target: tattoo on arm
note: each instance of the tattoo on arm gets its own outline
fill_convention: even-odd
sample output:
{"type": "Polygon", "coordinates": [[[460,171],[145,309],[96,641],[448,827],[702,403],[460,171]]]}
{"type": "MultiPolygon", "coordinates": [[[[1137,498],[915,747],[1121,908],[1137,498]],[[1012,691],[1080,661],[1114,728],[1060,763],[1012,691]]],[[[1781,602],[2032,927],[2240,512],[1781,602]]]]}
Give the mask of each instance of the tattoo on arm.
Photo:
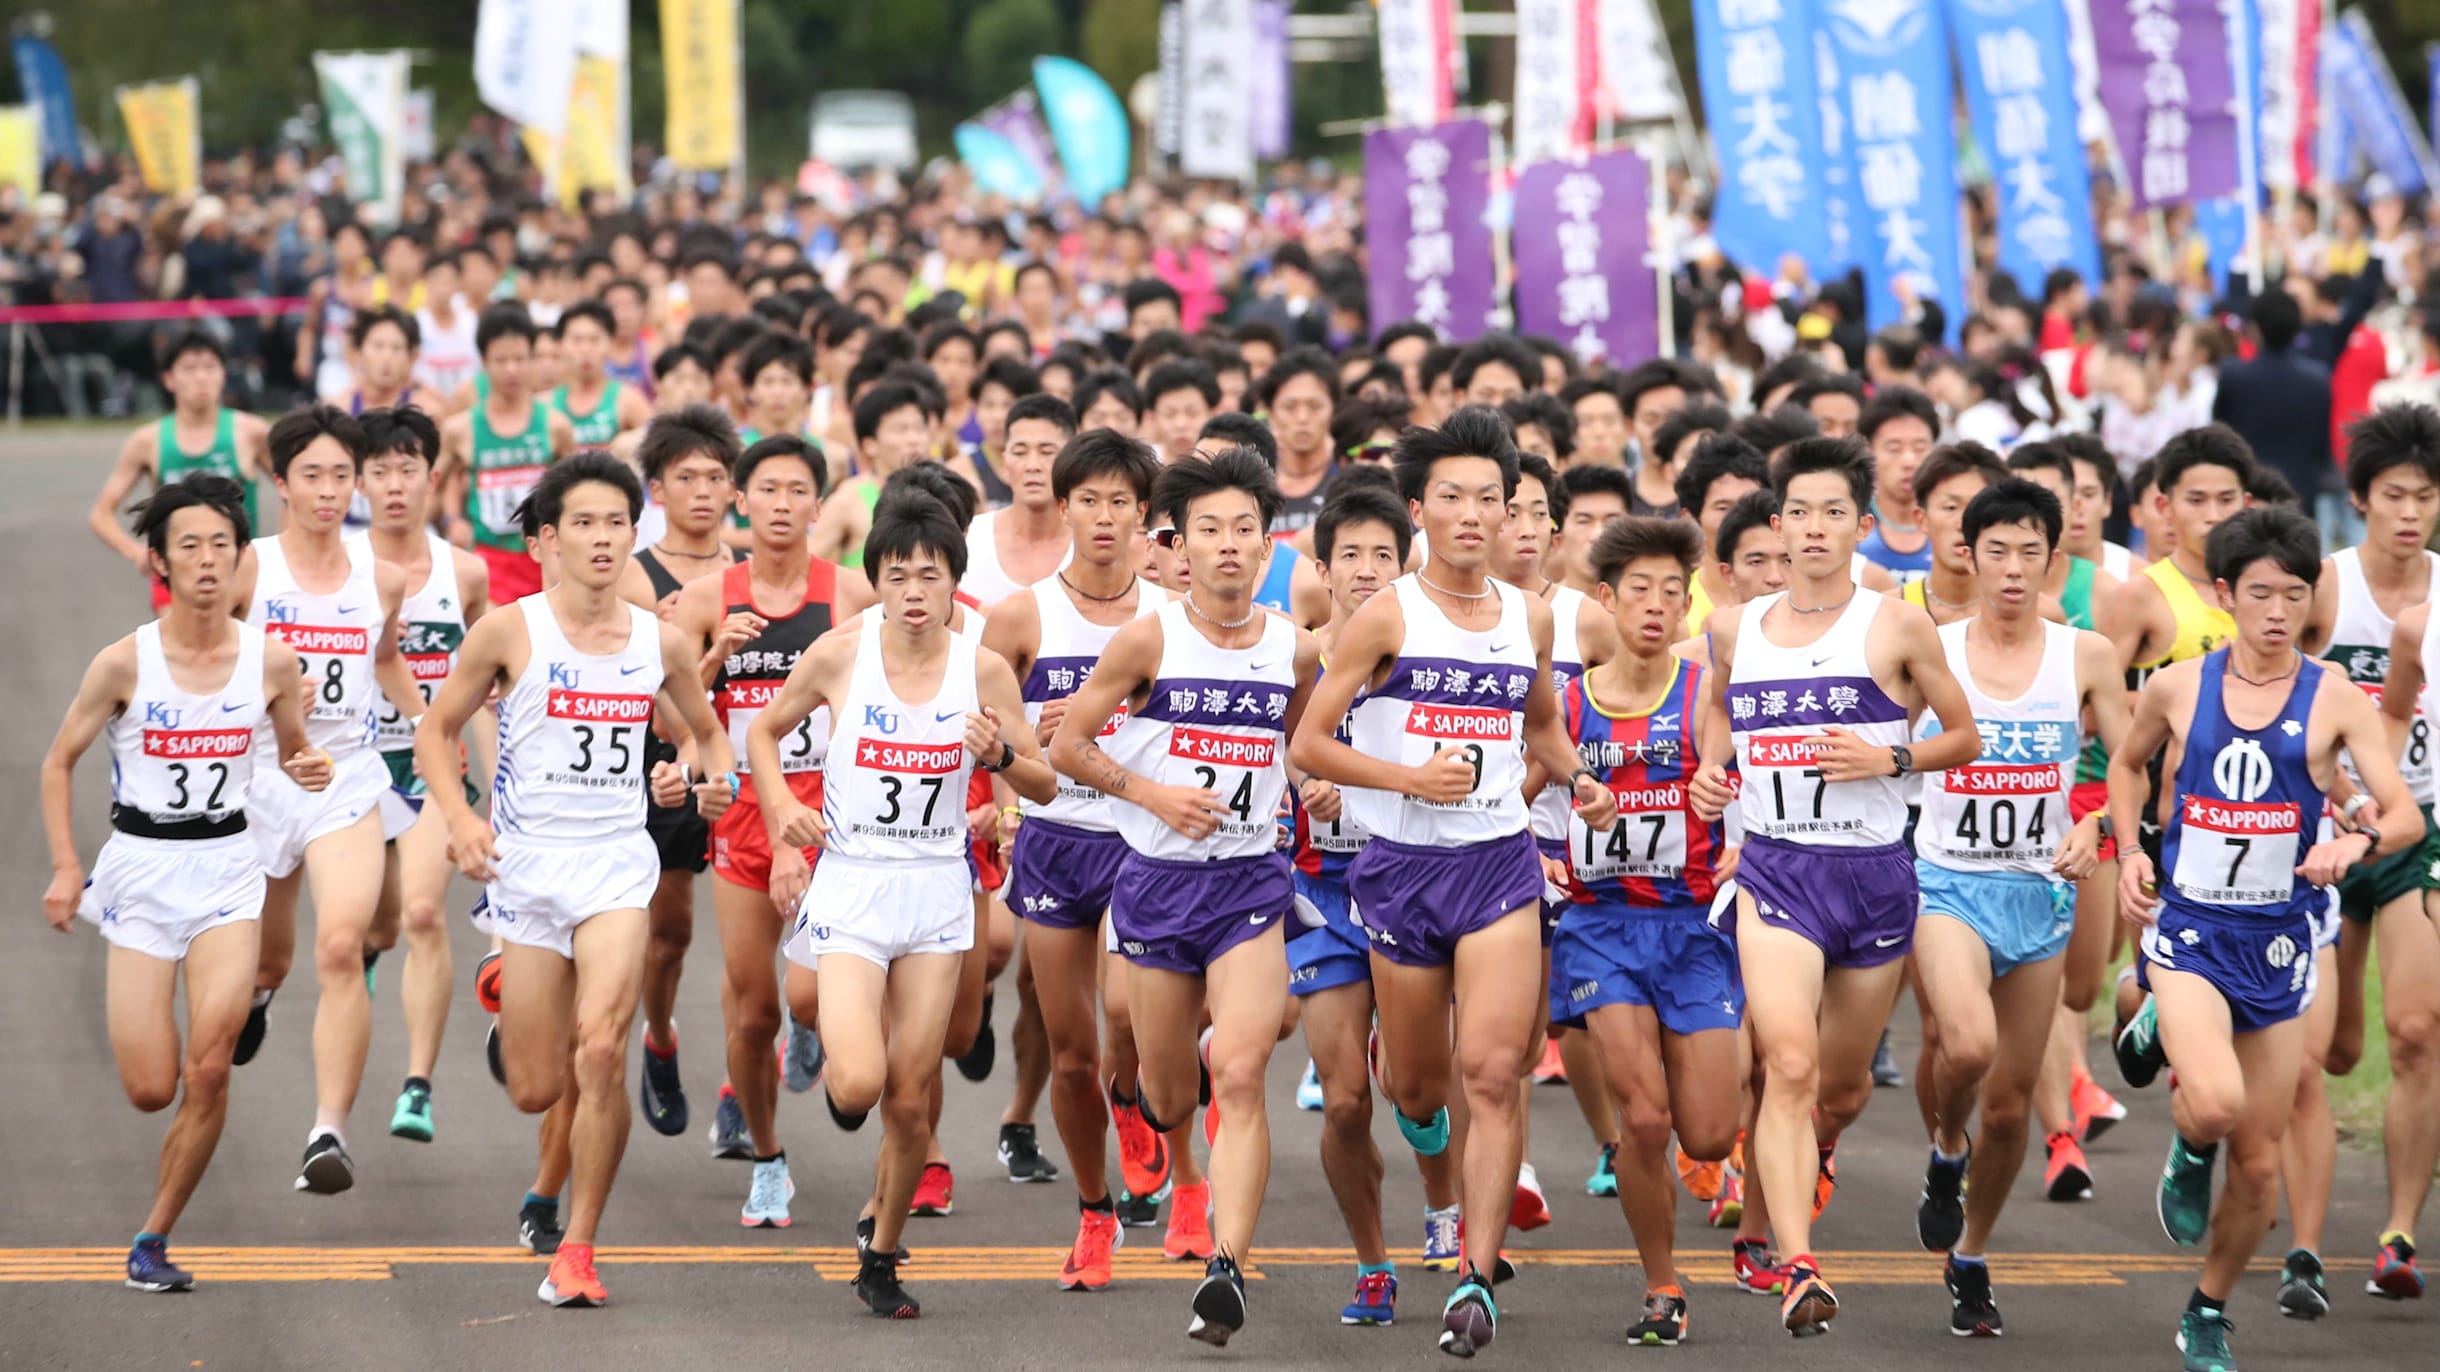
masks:
{"type": "Polygon", "coordinates": [[[1106,794],[1117,795],[1125,791],[1130,774],[1103,751],[1095,740],[1087,739],[1078,746],[1085,769],[1092,774],[1084,779],[1106,794]]]}

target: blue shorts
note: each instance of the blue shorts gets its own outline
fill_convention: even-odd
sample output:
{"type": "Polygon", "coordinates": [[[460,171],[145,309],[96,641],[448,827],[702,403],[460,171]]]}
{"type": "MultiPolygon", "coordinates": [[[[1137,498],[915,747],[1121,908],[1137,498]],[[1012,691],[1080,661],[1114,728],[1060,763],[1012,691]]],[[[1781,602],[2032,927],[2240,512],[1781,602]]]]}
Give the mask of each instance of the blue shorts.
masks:
{"type": "Polygon", "coordinates": [[[2154,966],[2195,974],[2210,983],[2229,1005],[2233,1032],[2244,1033],[2268,1028],[2303,1014],[2316,989],[2315,940],[2321,915],[2318,893],[2310,909],[2273,917],[2235,919],[2209,914],[2164,898],[2155,925],[2143,933],[2138,982],[2150,989],[2149,971],[2154,966]]]}
{"type": "Polygon", "coordinates": [[[1559,1025],[1581,1029],[1589,1012],[1608,1005],[1651,1006],[1665,1032],[1681,1035],[1739,1026],[1745,1003],[1736,948],[1730,935],[1714,925],[1704,908],[1648,909],[1603,901],[1573,906],[1558,929],[1551,950],[1551,1021],[1559,1025]]]}
{"type": "Polygon", "coordinates": [[[1300,870],[1294,873],[1294,889],[1300,905],[1310,905],[1322,922],[1317,925],[1291,926],[1293,933],[1286,946],[1291,993],[1301,996],[1370,980],[1369,940],[1352,918],[1345,883],[1310,875],[1300,870]]]}
{"type": "Polygon", "coordinates": [[[1995,980],[2022,966],[2054,958],[2065,950],[2074,927],[2075,888],[2040,874],[2016,871],[1964,872],[1917,858],[1915,867],[1924,916],[1943,915],[1965,924],[1987,947],[1995,980]]]}

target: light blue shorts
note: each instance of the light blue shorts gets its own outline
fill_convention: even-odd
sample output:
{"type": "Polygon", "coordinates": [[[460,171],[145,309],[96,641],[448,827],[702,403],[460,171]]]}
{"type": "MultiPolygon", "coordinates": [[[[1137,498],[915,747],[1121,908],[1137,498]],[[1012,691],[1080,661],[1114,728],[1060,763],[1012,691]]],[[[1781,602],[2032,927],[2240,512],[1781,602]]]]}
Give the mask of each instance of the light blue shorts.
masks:
{"type": "Polygon", "coordinates": [[[1924,916],[1941,915],[1963,922],[1988,948],[1995,980],[2020,966],[2056,957],[2063,952],[2074,929],[2075,887],[2041,874],[2008,871],[1985,873],[1966,873],[1919,859],[1915,863],[1924,916]]]}

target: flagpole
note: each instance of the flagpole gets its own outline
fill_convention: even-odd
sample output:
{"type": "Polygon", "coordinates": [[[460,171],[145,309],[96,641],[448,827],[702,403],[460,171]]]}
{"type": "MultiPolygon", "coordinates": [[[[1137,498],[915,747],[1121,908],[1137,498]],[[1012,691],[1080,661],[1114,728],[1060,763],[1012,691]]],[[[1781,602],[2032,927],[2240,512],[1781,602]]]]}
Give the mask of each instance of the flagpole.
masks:
{"type": "Polygon", "coordinates": [[[1646,161],[1648,189],[1648,235],[1656,280],[1656,307],[1659,330],[1659,356],[1676,357],[1674,309],[1674,241],[1665,176],[1665,157],[1661,156],[1651,135],[1638,140],[1636,151],[1646,161]]]}
{"type": "Polygon", "coordinates": [[[746,108],[743,54],[743,0],[730,0],[732,15],[733,58],[734,62],[735,145],[730,173],[730,187],[737,200],[741,215],[750,212],[749,195],[745,184],[746,170],[746,108]]]}

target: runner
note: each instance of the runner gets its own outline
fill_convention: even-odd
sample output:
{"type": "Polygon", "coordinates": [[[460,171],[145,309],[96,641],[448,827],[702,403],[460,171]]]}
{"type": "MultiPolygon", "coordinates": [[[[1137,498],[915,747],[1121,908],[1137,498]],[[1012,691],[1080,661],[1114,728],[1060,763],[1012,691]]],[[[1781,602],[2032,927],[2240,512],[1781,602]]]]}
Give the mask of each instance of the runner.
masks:
{"type": "MultiPolygon", "coordinates": [[[[1930,1044],[1919,1078],[1933,1138],[1916,1225],[1925,1249],[1945,1253],[1953,1335],[1996,1338],[2004,1331],[1984,1254],[2025,1152],[2030,1101],[2056,1022],[2063,955],[2075,927],[2071,883],[2090,877],[2110,825],[2103,813],[2067,820],[2082,719],[2089,717],[2106,749],[2125,735],[2126,699],[2113,649],[2099,634],[2047,621],[2042,601],[2066,515],[2055,494],[2023,479],[2003,478],[1973,496],[1950,534],[1945,481],[1923,502],[1937,555],[1933,578],[1941,577],[1951,535],[1968,549],[1980,595],[1975,614],[1938,631],[1947,659],[1974,713],[1982,753],[1967,766],[1927,775],[1914,845],[1923,913],[1916,923],[1914,954],[1930,1044]],[[1980,1107],[1980,1130],[1969,1138],[1966,1125],[1980,1107]]],[[[1937,453],[1917,476],[1920,485],[1942,459],[1937,453]]],[[[1936,730],[1928,719],[1919,726],[1919,743],[1936,730]]]]}
{"type": "MultiPolygon", "coordinates": [[[[88,525],[103,543],[152,578],[152,551],[120,525],[119,505],[135,493],[139,481],[155,492],[196,472],[208,472],[241,482],[249,528],[261,527],[257,489],[268,478],[267,425],[258,417],[222,407],[228,374],[223,347],[211,334],[198,330],[178,335],[161,354],[160,381],[172,401],[172,413],[137,429],[127,438],[88,515],[88,525]]],[[[151,584],[154,609],[167,605],[167,588],[155,577],[151,584]]]]}
{"type": "MultiPolygon", "coordinates": [[[[2370,858],[2418,843],[2424,825],[2368,699],[2297,649],[2322,567],[2318,535],[2310,522],[2289,510],[2265,509],[2238,513],[2212,530],[2205,552],[2217,599],[2237,624],[2233,641],[2192,663],[2180,661],[2154,674],[2139,694],[2130,738],[2113,756],[2109,778],[2112,820],[2121,830],[2135,826],[2147,811],[2145,760],[2167,748],[2165,769],[2175,782],[2159,876],[2149,853],[2122,858],[2119,905],[2144,927],[2140,967],[2162,1051],[2178,1073],[2172,1104],[2176,1127],[2159,1187],[2163,1228],[2181,1248],[2210,1243],[2177,1337],[2188,1372],[2232,1370],[2226,1304],[2269,1221],[2303,1055],[2303,1012],[2315,993],[2314,928],[2327,885],[2370,858]],[[2381,813],[2376,825],[2308,846],[2307,828],[2321,812],[2342,749],[2351,755],[2381,813]],[[2229,1176],[2215,1209],[2210,1176],[2224,1139],[2230,1150],[2229,1176]]],[[[2174,475],[2163,475],[2169,492],[2188,490],[2174,475]]],[[[2193,553],[2181,530],[2179,558],[2193,553]]]]}
{"type": "MultiPolygon", "coordinates": [[[[629,1027],[637,999],[656,867],[644,824],[646,778],[642,745],[656,701],[687,724],[708,776],[693,788],[704,813],[717,818],[739,785],[727,743],[688,674],[695,652],[682,632],[616,596],[643,496],[631,470],[606,453],[573,456],[545,473],[530,497],[543,557],[558,569],[557,585],[475,625],[416,734],[417,764],[426,777],[454,773],[459,733],[496,688],[501,722],[491,820],[484,820],[454,786],[433,791],[460,872],[487,885],[476,923],[502,939],[501,1042],[509,1098],[525,1113],[543,1113],[574,1096],[570,1135],[573,1189],[568,1221],[537,1297],[554,1306],[592,1307],[608,1302],[593,1261],[597,1229],[626,1141],[630,1120],[624,1081],[629,1027]]],[[[684,784],[676,764],[661,763],[650,780],[666,794],[684,784]]]]}
{"type": "Polygon", "coordinates": [[[2146,560],[2133,554],[2124,545],[2104,539],[2104,526],[2122,481],[2117,463],[2098,438],[2090,434],[2062,434],[2048,441],[2070,458],[2073,468],[2073,497],[2068,510],[2068,525],[2061,550],[2092,562],[2117,581],[2124,582],[2141,570],[2146,560]]]}
{"type": "Polygon", "coordinates": [[[1024,704],[1007,661],[947,625],[965,553],[954,518],[939,502],[919,492],[894,492],[876,508],[864,565],[883,606],[851,633],[829,635],[801,655],[777,693],[748,726],[748,745],[770,850],[770,899],[781,911],[798,911],[786,948],[790,961],[813,968],[819,983],[819,1029],[829,1056],[823,1090],[834,1121],[853,1132],[877,1105],[884,1116],[877,1201],[855,1284],[858,1297],[877,1317],[911,1320],[921,1309],[897,1282],[898,1243],[932,1139],[934,1098],[964,955],[976,936],[963,797],[977,765],[1038,804],[1056,796],[1056,778],[1020,719],[1024,704]],[[832,737],[819,814],[799,800],[784,769],[785,744],[826,709],[832,737]],[[818,873],[801,850],[811,845],[824,850],[818,873]]]}
{"type": "MultiPolygon", "coordinates": [[[[414,767],[413,720],[385,701],[376,707],[374,744],[388,768],[390,790],[380,800],[387,846],[383,904],[375,919],[373,943],[405,937],[408,947],[399,993],[408,1033],[408,1071],[389,1127],[393,1135],[424,1143],[434,1138],[433,1077],[449,1006],[451,966],[443,905],[450,871],[445,828],[437,811],[425,815],[425,783],[414,767]]],[[[406,636],[400,645],[425,706],[453,666],[466,629],[489,610],[488,573],[481,560],[432,533],[433,472],[440,449],[439,429],[427,412],[410,407],[371,410],[359,418],[368,445],[362,480],[373,521],[365,537],[377,561],[399,569],[408,588],[399,612],[406,636]]]]}
{"type": "Polygon", "coordinates": [[[271,427],[271,467],[287,513],[281,533],[258,538],[233,579],[231,603],[244,599],[247,621],[294,648],[314,689],[306,724],[308,739],[333,759],[330,785],[312,796],[270,773],[272,739],[258,735],[248,826],[267,881],[257,990],[233,1059],[240,1066],[252,1059],[267,1029],[268,1004],[290,969],[295,950],[297,898],[304,876],[313,877],[316,925],[312,956],[319,989],[313,1037],[317,1109],[295,1189],[335,1195],[353,1185],[353,1162],[345,1148],[344,1127],[362,1080],[371,1027],[364,953],[382,882],[380,798],[389,790],[390,775],[374,746],[376,692],[406,719],[421,715],[425,703],[399,647],[407,574],[377,561],[369,545],[343,539],[342,525],[367,457],[367,436],[358,421],[326,403],[291,412],[271,427]]]}
{"type": "Polygon", "coordinates": [[[551,407],[569,420],[575,444],[585,448],[608,447],[623,432],[641,428],[651,417],[653,407],[641,388],[612,377],[606,369],[617,325],[609,308],[599,300],[583,300],[565,309],[549,331],[560,343],[566,378],[550,395],[551,407]]]}
{"type": "Polygon", "coordinates": [[[1774,466],[1779,528],[1793,557],[1789,591],[1743,605],[1733,623],[1715,616],[1710,633],[1714,682],[1701,750],[1706,763],[1695,782],[1700,816],[1717,817],[1731,800],[1722,766],[1733,756],[1744,782],[1737,799],[1746,835],[1737,869],[1737,938],[1765,1085],[1746,1155],[1749,1199],[1758,1183],[1784,1252],[1782,1320],[1798,1336],[1823,1332],[1839,1307],[1809,1247],[1813,1202],[1838,1134],[1860,1114],[1872,1090],[1871,1059],[1899,987],[1917,903],[1915,876],[1903,845],[1905,774],[1938,771],[1971,760],[1981,746],[1964,696],[1948,667],[1930,617],[1887,597],[1860,596],[1851,565],[1855,542],[1870,531],[1873,456],[1859,440],[1813,438],[1791,445],[1774,466]],[[1917,749],[1908,746],[1908,720],[1928,707],[1944,729],[1917,749]]]}
{"type": "Polygon", "coordinates": [[[514,515],[549,465],[575,450],[574,431],[566,416],[549,408],[530,388],[529,370],[538,331],[522,304],[504,303],[484,307],[477,336],[484,395],[467,411],[443,422],[442,507],[450,541],[478,553],[489,569],[495,603],[506,605],[542,589],[538,566],[524,548],[522,534],[514,515]]]}
{"type": "Polygon", "coordinates": [[[1565,492],[1567,513],[1558,537],[1558,578],[1563,584],[1591,596],[1597,584],[1590,563],[1590,551],[1608,525],[1629,512],[1632,480],[1622,468],[1579,459],[1559,475],[1560,487],[1565,492]]]}
{"type": "Polygon", "coordinates": [[[42,767],[42,813],[54,871],[43,901],[47,922],[65,934],[79,915],[93,921],[107,943],[106,1002],[112,1048],[129,1101],[148,1114],[179,1104],[164,1142],[149,1211],[126,1257],[126,1285],[151,1292],[191,1290],[194,1278],[171,1261],[166,1240],[211,1161],[227,1116],[231,1058],[255,972],[265,881],[246,829],[255,729],[268,720],[287,776],[304,790],[319,791],[330,780],[330,758],[307,742],[298,654],[253,626],[231,622],[232,574],[249,538],[244,491],[234,480],[203,474],[166,486],[138,511],[136,528],[171,596],[159,618],[105,648],[90,664],[42,767]],[[74,841],[72,787],[76,763],[104,732],[112,759],[112,828],[88,881],[74,841]],[[182,965],[188,1010],[183,1051],[175,1011],[182,965]]]}
{"type": "Polygon", "coordinates": [[[360,416],[371,409],[392,408],[410,404],[435,417],[448,413],[446,397],[414,381],[413,374],[421,340],[413,316],[387,304],[358,311],[348,327],[349,388],[322,398],[360,416]]]}
{"type": "Polygon", "coordinates": [[[765,330],[739,351],[737,368],[747,401],[739,438],[749,446],[767,435],[805,435],[806,409],[814,364],[811,346],[797,335],[765,330]]]}
{"type": "Polygon", "coordinates": [[[2152,463],[2155,514],[2171,537],[2172,549],[2125,581],[2102,618],[2102,630],[2112,638],[2129,673],[2130,688],[2139,689],[2148,675],[2171,663],[2197,658],[2226,643],[2235,632],[2229,613],[2203,595],[2212,585],[2205,567],[2204,545],[2213,528],[2245,507],[2255,463],[2247,446],[2231,429],[2217,424],[2180,433],[2166,444],[2152,463]]]}
{"type": "Polygon", "coordinates": [[[970,568],[960,587],[988,611],[1067,566],[1074,555],[1072,529],[1061,511],[1055,491],[1055,460],[1077,431],[1073,409],[1053,395],[1037,394],[1019,399],[1008,409],[998,467],[1008,483],[1014,500],[1008,508],[981,513],[967,532],[970,568]]]}
{"type": "Polygon", "coordinates": [[[884,481],[896,471],[915,462],[929,460],[929,413],[926,399],[914,385],[895,379],[870,387],[853,403],[854,429],[859,471],[826,495],[828,509],[814,524],[809,538],[814,558],[855,565],[884,481]]]}
{"type": "MultiPolygon", "coordinates": [[[[1020,805],[1004,898],[1025,923],[1024,948],[1049,1049],[1051,1110],[1078,1191],[1078,1231],[1059,1278],[1064,1290],[1100,1290],[1111,1281],[1111,1253],[1124,1242],[1107,1182],[1106,1142],[1114,1109],[1103,1093],[1123,1081],[1103,1077],[1095,1003],[1103,956],[1102,921],[1125,848],[1117,829],[1116,801],[1081,783],[1065,781],[1049,803],[1020,805]]],[[[1051,467],[1051,487],[1076,552],[1054,583],[1033,586],[1000,603],[986,623],[982,640],[1020,675],[1028,723],[1039,734],[1055,733],[1076,690],[1088,680],[1118,628],[1157,612],[1166,598],[1133,573],[1132,557],[1143,515],[1161,467],[1146,444],[1106,430],[1071,439],[1051,467]]],[[[1154,1197],[1169,1180],[1168,1146],[1141,1119],[1130,1096],[1120,1118],[1121,1181],[1135,1196],[1154,1197]]],[[[1011,425],[1011,450],[1031,430],[1051,420],[1011,425]]]]}
{"type": "Polygon", "coordinates": [[[1268,1178],[1271,1148],[1262,1077],[1289,1003],[1282,928],[1292,913],[1293,890],[1274,819],[1288,788],[1281,743],[1296,728],[1318,661],[1310,635],[1251,602],[1284,500],[1259,454],[1240,448],[1164,470],[1153,495],[1191,570],[1189,594],[1115,633],[1058,727],[1051,752],[1060,771],[1124,803],[1113,811],[1127,846],[1111,894],[1111,921],[1128,966],[1126,991],[1141,1065],[1135,1095],[1146,1124],[1162,1132],[1191,1118],[1206,1069],[1219,1126],[1211,1148],[1213,1252],[1193,1299],[1189,1336],[1222,1347],[1246,1322],[1245,1264],[1268,1178]],[[1199,1065],[1195,1046],[1207,998],[1212,1030],[1199,1065]],[[1096,741],[1109,729],[1109,752],[1096,741]]]}
{"type": "Polygon", "coordinates": [[[1887,570],[1901,584],[1928,574],[1932,556],[1930,538],[1918,527],[1913,486],[1916,470],[1935,444],[1941,428],[1938,409],[1929,396],[1911,387],[1894,385],[1882,388],[1864,408],[1856,432],[1869,446],[1873,469],[1873,527],[1856,549],[1868,561],[1887,570]]]}
{"type": "MultiPolygon", "coordinates": [[[[1937,627],[1959,622],[1978,613],[1984,603],[1974,551],[1961,535],[1963,514],[1971,501],[1990,486],[2008,478],[2007,468],[1994,452],[1978,443],[1964,442],[1937,446],[1916,469],[1912,497],[1919,527],[1926,537],[1931,564],[1923,577],[1902,584],[1900,594],[1905,601],[1926,609],[1937,627]]],[[[2063,614],[2045,603],[2036,609],[2063,621],[2063,614]]],[[[2048,600],[2037,588],[2037,599],[2048,600]]]]}
{"type": "MultiPolygon", "coordinates": [[[[1288,616],[1302,627],[1314,628],[1330,617],[1330,598],[1311,559],[1298,549],[1294,537],[1281,538],[1254,593],[1255,604],[1288,616]]],[[[1275,466],[1281,447],[1269,424],[1248,414],[1221,413],[1205,422],[1192,453],[1204,459],[1238,445],[1249,448],[1275,466]]],[[[1180,576],[1164,583],[1172,591],[1184,590],[1183,559],[1172,549],[1154,545],[1146,551],[1157,561],[1165,559],[1180,576]]]]}
{"type": "Polygon", "coordinates": [[[1385,1081],[1402,1132],[1421,1153],[1446,1149],[1453,1073],[1471,1115],[1460,1171],[1463,1207],[1473,1226],[1460,1281],[1444,1312],[1441,1348],[1463,1358],[1492,1341],[1498,1317],[1483,1259],[1499,1255],[1522,1161],[1524,1056],[1548,1007],[1539,951],[1544,873],[1533,845],[1522,787],[1528,748],[1549,776],[1569,776],[1586,822],[1608,827],[1612,795],[1573,760],[1548,682],[1553,635],[1551,610],[1537,599],[1488,577],[1488,565],[1518,485],[1518,459],[1504,420],[1485,406],[1463,406],[1439,430],[1408,429],[1396,457],[1401,488],[1429,540],[1425,566],[1351,618],[1315,697],[1318,720],[1335,722],[1356,708],[1347,745],[1328,722],[1296,732],[1293,760],[1309,774],[1345,788],[1346,811],[1373,836],[1347,871],[1351,900],[1371,942],[1385,1081]]]}
{"type": "MultiPolygon", "coordinates": [[[[1769,484],[1769,465],[1763,454],[1742,439],[1723,434],[1701,438],[1680,472],[1676,485],[1681,508],[1696,519],[1703,549],[1717,544],[1721,524],[1736,503],[1769,484]]],[[[1716,562],[1701,569],[1688,587],[1687,638],[1701,632],[1716,607],[1738,604],[1726,572],[1716,562]]]]}

